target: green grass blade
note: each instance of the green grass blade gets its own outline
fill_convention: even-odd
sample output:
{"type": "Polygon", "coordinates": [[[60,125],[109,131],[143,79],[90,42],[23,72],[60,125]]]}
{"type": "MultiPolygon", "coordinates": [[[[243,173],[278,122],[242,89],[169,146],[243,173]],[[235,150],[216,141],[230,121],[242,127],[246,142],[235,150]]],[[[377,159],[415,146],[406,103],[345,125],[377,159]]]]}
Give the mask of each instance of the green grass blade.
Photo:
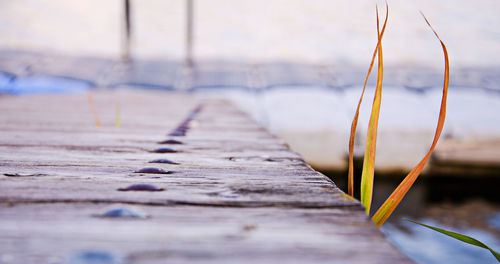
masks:
{"type": "Polygon", "coordinates": [[[446,113],[446,107],[449,79],[449,60],[447,50],[445,45],[423,14],[422,14],[429,27],[430,27],[440,42],[444,54],[445,66],[443,90],[440,112],[434,138],[429,151],[413,170],[409,173],[395,190],[376,212],[372,218],[373,222],[379,227],[386,221],[399,204],[420,174],[435,148],[441,134],[444,125],[446,113]]]}
{"type": "MultiPolygon", "coordinates": [[[[373,103],[367,134],[366,143],[361,180],[361,189],[360,193],[361,203],[365,206],[366,214],[368,215],[370,211],[373,190],[374,172],[375,158],[377,134],[379,115],[380,111],[383,73],[383,61],[382,46],[381,42],[382,36],[379,31],[378,8],[377,11],[377,19],[378,47],[378,66],[377,81],[373,103]]],[[[388,17],[388,6],[386,9],[386,22],[388,17]]]]}
{"type": "Polygon", "coordinates": [[[384,34],[387,23],[387,15],[381,31],[380,36],[377,42],[377,45],[373,53],[369,68],[364,83],[362,91],[351,126],[350,136],[349,143],[349,158],[348,181],[348,193],[350,196],[354,196],[354,174],[353,157],[355,141],[355,137],[357,126],[360,108],[366,88],[369,77],[373,68],[374,62],[377,54],[382,37],[384,34]]]}
{"type": "Polygon", "coordinates": [[[121,123],[120,118],[120,104],[118,103],[116,104],[115,113],[115,127],[120,127],[121,123]]]}
{"type": "Polygon", "coordinates": [[[458,233],[431,226],[412,220],[408,219],[405,218],[404,220],[420,225],[441,233],[461,241],[466,243],[486,249],[490,251],[499,262],[500,262],[500,254],[494,250],[478,240],[468,236],[458,233]]]}

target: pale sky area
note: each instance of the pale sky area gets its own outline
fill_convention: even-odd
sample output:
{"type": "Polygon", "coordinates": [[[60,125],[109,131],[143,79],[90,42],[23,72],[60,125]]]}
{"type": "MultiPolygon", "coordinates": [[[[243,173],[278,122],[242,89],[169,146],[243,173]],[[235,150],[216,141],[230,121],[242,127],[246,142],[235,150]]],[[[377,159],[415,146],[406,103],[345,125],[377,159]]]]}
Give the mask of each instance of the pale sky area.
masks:
{"type": "MultiPolygon", "coordinates": [[[[308,62],[348,63],[366,65],[376,42],[375,3],[385,13],[384,1],[296,0],[195,0],[195,57],[201,59],[220,59],[245,60],[258,62],[282,60],[308,62]]],[[[421,0],[417,1],[389,1],[390,14],[387,31],[383,42],[385,61],[389,64],[424,64],[442,68],[442,52],[438,43],[420,15],[419,10],[423,11],[444,40],[448,47],[453,67],[500,66],[500,2],[495,0],[466,1],[462,0],[421,0]]],[[[116,58],[120,56],[121,50],[123,1],[119,0],[70,0],[2,0],[0,4],[0,49],[11,49],[55,52],[72,55],[86,55],[116,58]]],[[[134,38],[132,52],[136,58],[180,59],[184,56],[185,0],[132,0],[134,38]]]]}

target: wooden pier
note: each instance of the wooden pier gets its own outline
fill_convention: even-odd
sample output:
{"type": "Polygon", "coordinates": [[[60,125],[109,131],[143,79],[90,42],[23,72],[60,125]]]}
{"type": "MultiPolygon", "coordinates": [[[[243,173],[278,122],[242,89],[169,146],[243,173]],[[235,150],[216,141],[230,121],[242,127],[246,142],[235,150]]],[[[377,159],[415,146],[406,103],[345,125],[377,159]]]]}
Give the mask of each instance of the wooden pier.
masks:
{"type": "Polygon", "coordinates": [[[411,262],[391,245],[369,219],[358,202],[349,198],[326,177],[310,168],[299,155],[289,150],[284,142],[272,135],[226,101],[182,93],[122,90],[93,93],[93,105],[101,126],[96,128],[87,94],[57,95],[1,96],[0,101],[0,263],[276,263],[404,263],[411,262]]]}

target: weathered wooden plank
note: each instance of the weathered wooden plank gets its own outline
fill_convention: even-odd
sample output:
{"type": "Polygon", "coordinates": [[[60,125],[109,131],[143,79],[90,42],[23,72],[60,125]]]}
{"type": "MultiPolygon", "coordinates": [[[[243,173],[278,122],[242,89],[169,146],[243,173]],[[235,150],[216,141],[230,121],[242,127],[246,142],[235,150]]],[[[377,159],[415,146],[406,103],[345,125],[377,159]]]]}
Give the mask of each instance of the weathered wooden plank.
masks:
{"type": "Polygon", "coordinates": [[[405,261],[402,257],[395,254],[393,249],[373,226],[360,210],[329,209],[265,208],[224,208],[189,206],[156,207],[146,206],[131,206],[145,213],[149,218],[143,219],[119,219],[94,217],[107,209],[125,206],[121,204],[112,205],[85,204],[23,204],[10,207],[2,206],[0,212],[2,222],[0,226],[2,251],[8,252],[23,263],[45,262],[49,259],[61,260],[75,252],[86,250],[95,250],[108,252],[125,259],[127,263],[199,263],[275,263],[280,260],[289,263],[382,263],[405,261]],[[31,238],[29,243],[19,246],[26,242],[26,238],[31,238]]]}
{"type": "Polygon", "coordinates": [[[292,263],[398,263],[409,261],[391,246],[365,215],[359,203],[346,197],[329,179],[311,169],[298,154],[291,152],[282,141],[271,135],[225,101],[209,100],[185,94],[171,93],[121,91],[94,93],[95,106],[104,127],[95,128],[85,95],[0,97],[0,181],[0,258],[15,263],[61,263],[69,261],[77,254],[94,250],[107,252],[119,263],[247,263],[251,262],[270,263],[285,261],[292,263]],[[109,207],[128,205],[144,211],[149,217],[142,219],[127,219],[94,217],[109,207]],[[117,190],[133,184],[150,184],[164,190],[152,192],[117,190]],[[165,174],[134,173],[144,167],[157,167],[173,173],[165,174]],[[121,104],[121,127],[113,127],[116,102],[121,104]],[[182,123],[187,131],[185,136],[165,136],[182,123]],[[162,139],[175,138],[183,144],[158,144],[162,139]],[[148,163],[159,158],[169,159],[179,164],[148,163]],[[172,148],[175,152],[157,153],[153,150],[163,147],[172,148]],[[192,112],[201,104],[203,110],[192,112]]]}

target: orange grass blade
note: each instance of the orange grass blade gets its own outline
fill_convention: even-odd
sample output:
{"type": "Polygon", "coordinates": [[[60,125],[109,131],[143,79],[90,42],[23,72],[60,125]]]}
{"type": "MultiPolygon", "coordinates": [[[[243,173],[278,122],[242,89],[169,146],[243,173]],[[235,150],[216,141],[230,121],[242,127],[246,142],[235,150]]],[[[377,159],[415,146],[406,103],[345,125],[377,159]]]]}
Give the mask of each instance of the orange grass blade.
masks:
{"type": "Polygon", "coordinates": [[[90,89],[87,93],[88,97],[88,101],[91,111],[93,115],[94,120],[96,127],[101,127],[101,124],[98,117],[94,104],[92,95],[90,91],[90,89]]]}
{"type": "MultiPolygon", "coordinates": [[[[355,135],[358,121],[360,106],[362,102],[368,80],[372,70],[373,66],[383,34],[384,34],[387,22],[387,14],[380,35],[378,39],[377,45],[373,53],[371,61],[366,78],[365,79],[362,91],[353,120],[351,125],[351,129],[349,143],[349,160],[348,183],[348,193],[350,196],[354,196],[354,184],[353,175],[354,171],[353,164],[353,158],[355,139],[355,135]]],[[[388,7],[386,4],[386,9],[388,13],[388,7]]],[[[378,19],[377,20],[377,31],[378,29],[378,19]]],[[[376,16],[378,17],[378,11],[376,16]]]]}
{"type": "Polygon", "coordinates": [[[449,62],[447,50],[445,45],[424,15],[422,14],[426,22],[440,42],[443,50],[445,62],[445,68],[443,90],[440,112],[437,127],[433,141],[429,151],[413,170],[409,173],[401,183],[378,210],[374,215],[372,219],[378,227],[382,226],[383,224],[389,217],[401,201],[420,174],[435,148],[440,136],[444,125],[446,113],[446,107],[449,79],[449,62]]]}
{"type": "MultiPolygon", "coordinates": [[[[376,144],[378,124],[380,110],[383,74],[383,59],[381,39],[378,22],[378,9],[377,11],[377,31],[379,36],[378,51],[378,66],[377,81],[370,119],[367,134],[366,143],[361,180],[361,202],[365,207],[366,214],[369,215],[372,198],[374,175],[375,156],[376,150],[376,144]]],[[[388,7],[386,12],[386,19],[388,16],[388,7]]]]}

